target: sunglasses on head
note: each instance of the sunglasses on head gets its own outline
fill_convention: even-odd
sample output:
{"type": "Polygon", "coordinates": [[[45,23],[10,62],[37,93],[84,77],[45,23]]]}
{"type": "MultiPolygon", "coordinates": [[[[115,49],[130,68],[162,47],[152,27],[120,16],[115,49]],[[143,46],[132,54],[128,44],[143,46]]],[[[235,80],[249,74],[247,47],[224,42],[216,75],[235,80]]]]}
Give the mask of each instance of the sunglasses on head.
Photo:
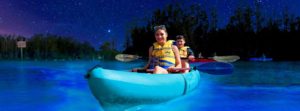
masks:
{"type": "Polygon", "coordinates": [[[166,29],[165,25],[157,25],[159,26],[154,26],[154,29],[155,31],[159,29],[166,29]]]}

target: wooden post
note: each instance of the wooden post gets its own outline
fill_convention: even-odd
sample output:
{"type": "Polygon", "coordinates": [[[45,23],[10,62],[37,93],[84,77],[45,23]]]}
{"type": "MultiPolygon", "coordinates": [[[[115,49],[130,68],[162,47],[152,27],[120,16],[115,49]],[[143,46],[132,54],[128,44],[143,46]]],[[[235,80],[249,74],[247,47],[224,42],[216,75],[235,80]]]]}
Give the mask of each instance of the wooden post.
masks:
{"type": "Polygon", "coordinates": [[[21,54],[21,60],[23,60],[23,48],[20,48],[21,54]]]}
{"type": "Polygon", "coordinates": [[[24,41],[20,40],[22,41],[17,41],[17,47],[20,48],[21,58],[22,61],[23,59],[23,48],[26,48],[26,41],[24,41]]]}

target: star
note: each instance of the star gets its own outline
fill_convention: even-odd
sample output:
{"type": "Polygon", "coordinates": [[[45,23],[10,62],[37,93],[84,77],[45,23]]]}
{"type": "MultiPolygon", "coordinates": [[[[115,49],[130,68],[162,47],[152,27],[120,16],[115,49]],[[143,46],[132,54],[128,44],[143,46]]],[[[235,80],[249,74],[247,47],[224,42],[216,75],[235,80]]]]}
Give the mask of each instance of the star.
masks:
{"type": "Polygon", "coordinates": [[[112,31],[109,29],[106,31],[109,33],[112,31]]]}
{"type": "Polygon", "coordinates": [[[257,0],[258,3],[262,3],[262,0],[257,0]]]}

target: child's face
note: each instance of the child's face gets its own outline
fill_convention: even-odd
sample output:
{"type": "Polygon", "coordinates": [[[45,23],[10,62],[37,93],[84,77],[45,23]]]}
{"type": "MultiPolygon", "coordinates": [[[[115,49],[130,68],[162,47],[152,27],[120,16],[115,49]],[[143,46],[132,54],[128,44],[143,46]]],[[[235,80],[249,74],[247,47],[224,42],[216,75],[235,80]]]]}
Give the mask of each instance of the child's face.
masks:
{"type": "Polygon", "coordinates": [[[178,47],[183,47],[185,43],[186,42],[182,39],[178,39],[177,38],[176,43],[178,47]]]}
{"type": "Polygon", "coordinates": [[[160,29],[156,31],[155,34],[156,41],[159,43],[165,43],[167,39],[167,33],[164,31],[166,30],[162,30],[160,29]]]}

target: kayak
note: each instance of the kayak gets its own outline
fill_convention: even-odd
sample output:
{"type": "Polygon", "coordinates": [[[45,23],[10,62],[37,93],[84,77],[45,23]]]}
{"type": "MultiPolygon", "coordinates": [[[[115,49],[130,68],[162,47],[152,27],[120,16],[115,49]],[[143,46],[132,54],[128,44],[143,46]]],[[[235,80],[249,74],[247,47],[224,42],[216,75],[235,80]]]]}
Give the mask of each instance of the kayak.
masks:
{"type": "Polygon", "coordinates": [[[154,74],[140,73],[124,71],[106,69],[99,67],[95,67],[90,70],[86,76],[88,81],[89,86],[92,93],[96,98],[99,102],[102,107],[106,110],[112,109],[114,107],[119,106],[125,109],[133,106],[141,104],[141,103],[146,104],[156,103],[165,101],[184,95],[193,90],[199,85],[200,79],[200,72],[197,70],[193,70],[188,73],[183,74],[177,73],[179,74],[154,74]]]}
{"type": "Polygon", "coordinates": [[[199,62],[214,62],[215,60],[214,59],[204,58],[197,58],[189,61],[190,63],[199,62]]]}
{"type": "Polygon", "coordinates": [[[258,58],[249,58],[250,61],[273,61],[273,59],[271,58],[260,57],[258,58]]]}

